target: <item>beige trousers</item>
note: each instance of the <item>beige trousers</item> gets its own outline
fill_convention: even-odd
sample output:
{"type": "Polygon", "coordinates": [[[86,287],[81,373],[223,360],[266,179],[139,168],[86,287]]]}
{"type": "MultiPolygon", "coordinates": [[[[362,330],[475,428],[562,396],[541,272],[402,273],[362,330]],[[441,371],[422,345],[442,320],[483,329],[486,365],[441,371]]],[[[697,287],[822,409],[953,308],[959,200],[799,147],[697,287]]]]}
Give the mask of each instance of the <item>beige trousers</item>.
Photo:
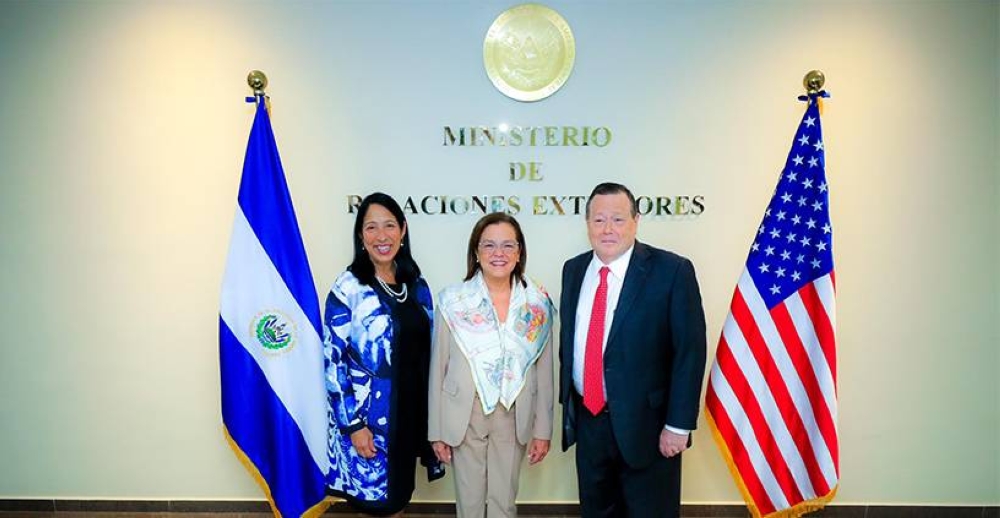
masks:
{"type": "Polygon", "coordinates": [[[515,501],[518,489],[520,465],[525,454],[525,446],[517,443],[515,427],[515,408],[508,410],[500,404],[488,417],[483,414],[481,402],[475,397],[469,425],[462,443],[453,449],[453,459],[457,514],[457,518],[513,518],[517,516],[515,501]]]}

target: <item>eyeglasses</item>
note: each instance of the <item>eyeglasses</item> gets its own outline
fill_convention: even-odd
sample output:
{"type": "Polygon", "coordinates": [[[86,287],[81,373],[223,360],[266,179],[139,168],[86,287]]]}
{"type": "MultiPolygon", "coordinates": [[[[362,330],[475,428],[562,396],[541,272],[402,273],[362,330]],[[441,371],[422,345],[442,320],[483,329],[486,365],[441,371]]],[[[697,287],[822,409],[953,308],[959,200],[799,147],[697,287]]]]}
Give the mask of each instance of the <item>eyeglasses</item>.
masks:
{"type": "Polygon", "coordinates": [[[513,255],[519,248],[519,243],[515,241],[506,241],[498,243],[493,241],[481,241],[479,244],[479,250],[485,254],[490,255],[499,250],[504,255],[513,255]]]}

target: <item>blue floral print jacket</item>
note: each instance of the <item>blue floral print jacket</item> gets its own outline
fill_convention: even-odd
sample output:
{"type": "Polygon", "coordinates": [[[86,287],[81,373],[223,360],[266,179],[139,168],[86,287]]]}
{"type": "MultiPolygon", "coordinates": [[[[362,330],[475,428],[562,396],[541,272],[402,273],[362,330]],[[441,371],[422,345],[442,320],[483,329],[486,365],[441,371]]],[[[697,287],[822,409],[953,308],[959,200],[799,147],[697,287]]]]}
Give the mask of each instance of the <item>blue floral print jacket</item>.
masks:
{"type": "MultiPolygon", "coordinates": [[[[391,365],[393,346],[393,325],[390,307],[383,303],[371,287],[362,283],[350,272],[345,272],[336,279],[327,299],[324,321],[325,376],[329,407],[329,428],[328,447],[330,470],[326,481],[332,494],[372,502],[387,500],[390,427],[398,425],[390,422],[392,394],[391,365]],[[371,459],[361,458],[353,447],[350,437],[351,433],[367,426],[372,433],[377,455],[371,459]]],[[[411,294],[425,311],[433,324],[433,306],[430,291],[424,279],[420,278],[411,294]]],[[[428,466],[429,479],[443,477],[443,467],[434,459],[428,466]]]]}

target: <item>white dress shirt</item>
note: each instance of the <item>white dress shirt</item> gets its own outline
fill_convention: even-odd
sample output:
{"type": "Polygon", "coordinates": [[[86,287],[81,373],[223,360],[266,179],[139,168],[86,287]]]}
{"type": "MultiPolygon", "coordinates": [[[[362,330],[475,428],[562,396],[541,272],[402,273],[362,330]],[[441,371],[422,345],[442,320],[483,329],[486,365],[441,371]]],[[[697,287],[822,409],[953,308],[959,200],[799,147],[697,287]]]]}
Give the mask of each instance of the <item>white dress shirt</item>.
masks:
{"type": "Polygon", "coordinates": [[[594,254],[587,268],[582,283],[576,313],[576,320],[574,336],[573,377],[574,386],[579,394],[583,394],[583,381],[587,339],[594,299],[600,280],[599,270],[604,266],[609,267],[607,298],[604,327],[604,335],[602,341],[602,354],[606,347],[609,334],[623,283],[634,249],[634,245],[624,253],[609,264],[605,264],[594,254]]]}
{"type": "MultiPolygon", "coordinates": [[[[600,280],[600,269],[604,266],[609,267],[607,297],[604,328],[604,335],[602,341],[602,354],[606,348],[610,331],[625,277],[634,249],[634,245],[610,264],[605,264],[594,254],[586,270],[581,286],[576,313],[576,320],[574,334],[573,379],[574,386],[579,394],[583,394],[584,369],[587,339],[594,299],[600,280]]],[[[690,431],[666,425],[665,429],[681,435],[690,433],[690,431]]],[[[605,400],[607,400],[607,390],[604,384],[605,400]]]]}

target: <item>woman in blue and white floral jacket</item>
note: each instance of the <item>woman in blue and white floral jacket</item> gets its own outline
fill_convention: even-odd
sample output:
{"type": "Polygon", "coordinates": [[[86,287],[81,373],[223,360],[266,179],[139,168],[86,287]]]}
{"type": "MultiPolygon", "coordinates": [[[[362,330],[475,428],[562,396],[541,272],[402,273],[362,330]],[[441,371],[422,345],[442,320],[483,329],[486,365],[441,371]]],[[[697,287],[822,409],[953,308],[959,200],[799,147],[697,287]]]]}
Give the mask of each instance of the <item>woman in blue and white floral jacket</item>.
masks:
{"type": "Polygon", "coordinates": [[[330,427],[328,448],[331,466],[327,481],[328,493],[347,499],[356,509],[370,514],[399,516],[412,496],[417,457],[427,468],[430,481],[442,477],[445,471],[435,457],[427,440],[427,389],[433,309],[430,291],[409,251],[409,241],[404,212],[390,196],[374,192],[360,203],[354,228],[354,260],[347,270],[337,278],[327,299],[324,321],[324,346],[330,427]]]}

